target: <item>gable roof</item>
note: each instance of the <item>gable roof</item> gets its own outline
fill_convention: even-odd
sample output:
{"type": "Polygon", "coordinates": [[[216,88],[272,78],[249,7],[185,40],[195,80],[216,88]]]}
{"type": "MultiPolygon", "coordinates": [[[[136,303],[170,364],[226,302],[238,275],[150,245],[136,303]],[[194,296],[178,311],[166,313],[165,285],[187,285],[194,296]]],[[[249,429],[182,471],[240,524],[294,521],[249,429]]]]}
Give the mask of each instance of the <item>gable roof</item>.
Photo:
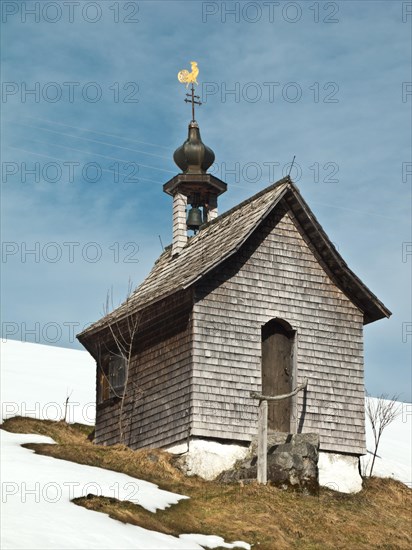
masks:
{"type": "Polygon", "coordinates": [[[146,278],[132,294],[128,301],[78,335],[80,337],[91,334],[109,322],[119,320],[134,311],[138,311],[180,290],[188,288],[237,251],[260,224],[279,203],[283,199],[287,204],[313,246],[334,282],[364,314],[364,325],[392,314],[349,268],[323,230],[290,178],[286,177],[270,186],[201,227],[199,233],[190,239],[178,255],[171,256],[171,245],[165,249],[146,278]]]}

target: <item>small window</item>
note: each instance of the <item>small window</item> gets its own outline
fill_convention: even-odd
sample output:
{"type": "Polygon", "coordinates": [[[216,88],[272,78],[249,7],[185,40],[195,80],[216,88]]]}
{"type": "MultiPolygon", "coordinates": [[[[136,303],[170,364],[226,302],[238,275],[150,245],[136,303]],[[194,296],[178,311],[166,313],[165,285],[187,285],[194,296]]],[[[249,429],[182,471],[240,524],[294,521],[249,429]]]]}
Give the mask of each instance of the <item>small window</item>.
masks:
{"type": "Polygon", "coordinates": [[[124,387],[126,379],[126,362],[124,358],[120,356],[110,355],[109,364],[109,376],[110,392],[111,396],[120,396],[123,392],[124,387]]]}
{"type": "Polygon", "coordinates": [[[109,384],[108,380],[107,375],[103,370],[102,367],[99,372],[99,378],[98,376],[99,381],[98,390],[98,402],[101,403],[109,399],[110,395],[109,388],[109,384]]]}
{"type": "Polygon", "coordinates": [[[104,357],[100,364],[98,395],[98,402],[102,403],[113,397],[122,397],[126,380],[126,361],[123,357],[111,353],[110,355],[104,357]]]}

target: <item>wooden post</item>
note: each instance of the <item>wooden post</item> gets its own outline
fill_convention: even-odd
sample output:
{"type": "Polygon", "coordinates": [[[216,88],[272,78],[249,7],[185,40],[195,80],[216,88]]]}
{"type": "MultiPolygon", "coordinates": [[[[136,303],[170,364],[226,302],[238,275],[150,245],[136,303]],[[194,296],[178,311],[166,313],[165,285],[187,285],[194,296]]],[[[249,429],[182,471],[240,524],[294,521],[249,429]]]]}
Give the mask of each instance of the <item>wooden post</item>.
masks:
{"type": "Polygon", "coordinates": [[[258,483],[265,484],[267,483],[267,445],[268,423],[268,401],[277,401],[292,397],[306,388],[308,384],[308,380],[306,378],[303,383],[290,393],[277,396],[267,396],[261,395],[255,392],[251,392],[250,396],[255,399],[259,399],[258,435],[257,462],[257,479],[258,483]]]}
{"type": "Polygon", "coordinates": [[[265,484],[267,483],[267,440],[268,418],[268,404],[267,400],[261,400],[259,407],[258,432],[257,469],[257,479],[258,483],[265,484]]]}

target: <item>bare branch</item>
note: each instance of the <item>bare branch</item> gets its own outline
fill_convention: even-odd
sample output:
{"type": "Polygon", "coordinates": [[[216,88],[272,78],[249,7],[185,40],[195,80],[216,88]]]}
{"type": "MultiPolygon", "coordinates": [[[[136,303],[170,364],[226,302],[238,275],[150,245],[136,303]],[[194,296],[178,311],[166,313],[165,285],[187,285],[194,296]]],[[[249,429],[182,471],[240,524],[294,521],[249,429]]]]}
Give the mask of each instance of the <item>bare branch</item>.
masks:
{"type": "MultiPolygon", "coordinates": [[[[100,371],[109,388],[110,394],[120,399],[119,420],[119,438],[121,443],[125,443],[124,407],[128,396],[129,386],[129,376],[136,336],[139,328],[141,317],[141,312],[132,312],[132,302],[131,298],[133,286],[132,282],[129,278],[128,287],[128,292],[122,306],[126,311],[120,320],[108,311],[114,309],[113,298],[113,288],[108,291],[104,308],[105,315],[104,316],[105,326],[109,332],[113,345],[109,345],[109,349],[105,346],[107,352],[114,356],[121,358],[124,362],[125,374],[123,388],[121,392],[114,388],[110,378],[101,366],[102,343],[99,344],[98,363],[100,371]]],[[[134,383],[132,385],[133,393],[136,393],[136,387],[134,383]]]]}
{"type": "Polygon", "coordinates": [[[371,477],[373,470],[381,437],[384,430],[389,425],[401,414],[401,406],[398,401],[400,395],[395,395],[389,398],[388,394],[382,394],[377,398],[373,398],[366,392],[366,414],[370,421],[374,438],[375,449],[373,455],[372,463],[370,468],[369,477],[371,477]]]}

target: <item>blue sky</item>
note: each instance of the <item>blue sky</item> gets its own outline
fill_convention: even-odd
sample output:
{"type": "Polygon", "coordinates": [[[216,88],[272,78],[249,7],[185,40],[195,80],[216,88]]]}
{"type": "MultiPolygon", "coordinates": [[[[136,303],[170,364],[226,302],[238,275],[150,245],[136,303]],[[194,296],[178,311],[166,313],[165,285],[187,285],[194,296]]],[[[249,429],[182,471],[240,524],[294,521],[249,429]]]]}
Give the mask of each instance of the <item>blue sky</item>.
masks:
{"type": "Polygon", "coordinates": [[[366,386],[371,394],[396,393],[411,401],[411,276],[412,254],[411,215],[411,33],[412,7],[410,2],[237,2],[165,1],[56,3],[45,1],[36,2],[2,1],[2,322],[3,338],[24,339],[69,347],[79,347],[72,335],[101,316],[107,292],[112,287],[115,305],[123,301],[129,282],[140,283],[165,245],[171,241],[171,199],[162,192],[162,184],[179,171],[172,161],[173,150],[185,140],[191,109],[183,102],[185,90],[175,76],[194,59],[200,68],[198,91],[205,103],[196,112],[203,139],[216,153],[215,175],[226,180],[230,188],[218,203],[221,213],[282,177],[296,154],[292,175],[312,210],[351,268],[394,314],[391,318],[365,327],[365,360],[366,386]]]}

